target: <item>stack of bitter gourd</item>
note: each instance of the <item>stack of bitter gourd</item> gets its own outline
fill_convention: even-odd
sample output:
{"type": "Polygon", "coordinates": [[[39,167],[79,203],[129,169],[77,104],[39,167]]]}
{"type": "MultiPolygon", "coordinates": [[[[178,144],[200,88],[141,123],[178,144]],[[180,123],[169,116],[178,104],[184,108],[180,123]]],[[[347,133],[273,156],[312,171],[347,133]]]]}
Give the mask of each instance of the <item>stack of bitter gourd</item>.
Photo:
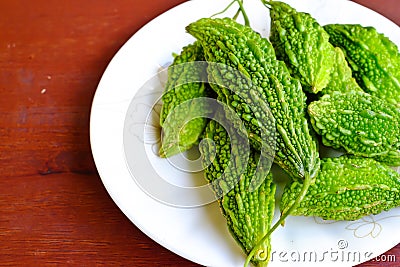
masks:
{"type": "MultiPolygon", "coordinates": [[[[316,133],[321,136],[322,144],[346,154],[338,158],[326,158],[321,160],[321,168],[315,184],[311,186],[303,202],[291,214],[296,215],[312,215],[334,220],[354,220],[369,214],[376,214],[400,205],[399,183],[400,179],[398,174],[387,166],[400,166],[400,118],[399,103],[400,55],[396,45],[373,28],[359,25],[348,25],[334,24],[322,26],[309,13],[299,12],[284,2],[272,1],[265,3],[270,7],[271,17],[271,34],[270,39],[276,50],[278,57],[286,62],[294,76],[302,80],[312,77],[317,81],[325,80],[317,91],[314,83],[304,84],[309,87],[308,92],[314,93],[313,98],[319,98],[308,104],[308,112],[310,121],[316,133]],[[325,72],[320,66],[322,62],[330,67],[331,71],[325,72]]],[[[281,209],[287,208],[295,191],[299,191],[297,183],[293,182],[287,185],[282,198],[281,209]]]]}
{"type": "MultiPolygon", "coordinates": [[[[271,234],[288,215],[319,216],[325,219],[344,220],[354,220],[366,215],[379,213],[400,205],[400,175],[389,167],[400,165],[400,114],[398,102],[380,97],[386,94],[378,91],[386,89],[371,85],[388,78],[387,84],[395,84],[391,90],[397,90],[400,57],[396,46],[381,34],[379,49],[386,50],[383,62],[374,57],[370,64],[387,64],[393,60],[393,68],[385,69],[372,77],[367,77],[372,71],[366,71],[358,76],[352,74],[363,66],[348,58],[348,54],[357,53],[353,46],[351,53],[339,46],[339,42],[331,42],[332,29],[339,26],[322,26],[308,13],[299,12],[287,4],[277,1],[262,1],[270,8],[271,26],[271,37],[263,37],[249,26],[241,24],[230,18],[203,18],[187,26],[187,31],[196,38],[195,43],[184,48],[171,65],[179,72],[169,76],[163,106],[167,107],[161,118],[163,123],[174,109],[192,98],[211,96],[216,98],[223,108],[210,112],[211,106],[187,106],[208,117],[213,112],[217,120],[198,120],[195,124],[185,121],[190,110],[183,114],[174,114],[173,129],[162,124],[167,147],[163,144],[161,151],[183,151],[200,142],[205,178],[211,183],[230,231],[247,255],[246,265],[250,261],[259,266],[265,266],[269,259],[271,234]],[[281,218],[273,225],[275,187],[270,169],[272,161],[283,169],[291,179],[284,191],[280,205],[281,218]],[[336,158],[320,158],[318,134],[321,138],[323,146],[329,146],[347,155],[336,158]],[[173,91],[174,83],[189,73],[193,74],[186,85],[187,94],[177,94],[173,91]],[[205,60],[199,69],[185,63],[198,60],[205,60]],[[203,89],[207,83],[216,95],[207,94],[203,89]],[[232,143],[230,137],[232,131],[239,133],[239,138],[232,143]],[[233,111],[243,124],[239,126],[231,117],[233,111]],[[247,141],[250,145],[248,150],[241,148],[247,141]],[[206,68],[207,80],[195,75],[203,75],[206,68]],[[372,90],[360,83],[360,78],[365,82],[372,90]],[[315,100],[306,103],[307,96],[315,100]],[[228,122],[222,125],[218,120],[228,122]],[[186,128],[192,131],[179,131],[186,128]]],[[[363,42],[361,33],[354,42],[363,48],[374,46],[359,44],[363,42]]],[[[360,54],[369,57],[378,51],[368,51],[360,54]]],[[[349,25],[344,28],[350,32],[353,25],[349,25]]]]}
{"type": "MultiPolygon", "coordinates": [[[[291,77],[284,63],[276,59],[273,48],[267,39],[263,38],[247,26],[242,25],[230,19],[201,19],[187,26],[187,31],[195,37],[203,46],[206,60],[210,62],[208,69],[210,83],[217,93],[219,100],[223,102],[225,108],[234,110],[239,114],[247,130],[250,142],[257,144],[252,147],[260,149],[261,157],[267,159],[275,154],[273,161],[283,168],[294,179],[300,181],[303,185],[303,189],[299,195],[294,201],[293,205],[298,204],[312,182],[319,168],[319,159],[316,141],[311,134],[305,115],[305,96],[298,81],[291,77]]],[[[245,247],[245,252],[252,258],[253,254],[257,255],[269,253],[259,246],[270,236],[270,231],[249,250],[245,247]]],[[[241,221],[240,225],[245,228],[245,221],[241,221]]],[[[218,175],[206,171],[206,175],[218,175]]],[[[271,229],[277,228],[278,222],[271,229]]],[[[203,154],[204,159],[210,155],[203,154]]]]}

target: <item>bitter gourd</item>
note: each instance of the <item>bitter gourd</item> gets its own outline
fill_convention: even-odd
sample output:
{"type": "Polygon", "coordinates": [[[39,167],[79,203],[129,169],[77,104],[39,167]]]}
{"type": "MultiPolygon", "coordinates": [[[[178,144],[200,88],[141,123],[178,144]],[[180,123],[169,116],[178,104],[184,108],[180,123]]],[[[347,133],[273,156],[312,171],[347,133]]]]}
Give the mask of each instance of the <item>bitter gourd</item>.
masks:
{"type": "Polygon", "coordinates": [[[227,130],[220,124],[221,120],[227,122],[227,118],[219,118],[218,122],[215,120],[211,120],[206,127],[203,141],[200,144],[200,149],[202,156],[202,160],[204,167],[205,178],[210,182],[219,200],[220,207],[226,220],[229,231],[247,255],[256,245],[257,251],[251,261],[257,266],[266,266],[269,260],[271,249],[271,240],[269,238],[258,244],[259,240],[267,233],[271,226],[275,204],[275,185],[272,180],[272,175],[268,169],[260,172],[259,163],[259,152],[252,149],[250,152],[246,146],[248,146],[246,130],[241,131],[229,123],[225,123],[227,130]],[[257,188],[251,185],[257,183],[257,188]],[[255,179],[260,180],[255,183],[255,179]],[[248,155],[245,151],[249,151],[248,155]]]}
{"type": "Polygon", "coordinates": [[[160,116],[160,123],[163,131],[161,148],[159,153],[161,157],[169,157],[189,149],[198,142],[203,131],[207,123],[207,116],[210,112],[205,101],[199,101],[192,103],[195,98],[207,97],[210,90],[205,82],[207,80],[206,65],[204,61],[203,50],[199,43],[195,42],[182,48],[181,54],[176,55],[173,62],[168,68],[168,76],[162,99],[162,106],[160,116]],[[196,113],[200,114],[203,113],[204,117],[196,117],[196,113]]]}
{"type": "Polygon", "coordinates": [[[278,1],[264,1],[266,5],[270,8],[271,25],[270,40],[276,51],[278,59],[285,61],[292,75],[300,80],[305,90],[315,93],[319,92],[328,85],[333,68],[335,53],[334,48],[329,41],[329,36],[323,28],[309,13],[299,12],[288,4],[278,1]]]}
{"type": "Polygon", "coordinates": [[[353,91],[362,91],[361,87],[358,84],[352,75],[352,71],[345,58],[344,53],[340,47],[335,47],[335,51],[334,64],[333,68],[329,82],[325,88],[321,92],[321,94],[330,94],[336,91],[344,92],[353,91]]]}
{"type": "MultiPolygon", "coordinates": [[[[400,175],[391,168],[372,159],[357,157],[342,156],[337,158],[325,158],[321,160],[321,169],[317,176],[315,184],[311,185],[307,194],[301,203],[292,213],[292,215],[317,216],[327,220],[356,220],[367,215],[377,214],[395,207],[400,206],[400,175]]],[[[301,185],[297,181],[287,185],[285,189],[280,203],[281,209],[285,209],[293,200],[301,189],[301,185]]]]}
{"type": "Polygon", "coordinates": [[[395,106],[377,97],[373,96],[361,91],[351,91],[346,93],[335,92],[331,95],[324,95],[317,101],[311,102],[308,108],[308,112],[310,116],[310,120],[316,132],[322,136],[322,140],[325,145],[337,148],[344,148],[348,153],[360,156],[369,157],[376,157],[376,159],[383,160],[389,164],[400,165],[400,112],[395,106]]]}
{"type": "Polygon", "coordinates": [[[330,36],[330,43],[343,49],[352,71],[355,78],[361,87],[367,92],[377,96],[400,107],[400,53],[396,45],[392,41],[372,27],[367,27],[357,24],[331,24],[323,26],[330,36]]]}
{"type": "Polygon", "coordinates": [[[187,31],[195,37],[202,44],[207,61],[217,63],[208,65],[209,78],[212,88],[216,90],[220,99],[240,114],[249,132],[250,139],[262,143],[260,147],[272,147],[276,148],[274,160],[295,179],[302,179],[306,176],[313,177],[318,167],[318,152],[316,140],[312,137],[305,115],[305,95],[298,80],[291,77],[284,63],[276,59],[272,45],[249,27],[242,25],[231,19],[211,19],[205,18],[192,23],[187,27],[187,31]],[[262,131],[267,132],[263,136],[262,131]]]}
{"type": "MultiPolygon", "coordinates": [[[[262,38],[260,34],[254,32],[250,27],[242,25],[231,19],[214,19],[204,18],[190,24],[186,28],[202,45],[208,65],[209,81],[221,100],[229,107],[233,109],[241,116],[253,143],[261,142],[261,158],[268,158],[272,146],[275,150],[274,162],[283,168],[291,177],[302,181],[303,187],[292,207],[296,206],[304,196],[313,180],[319,168],[319,157],[316,140],[312,135],[305,114],[305,103],[306,97],[299,81],[291,76],[284,62],[277,60],[273,48],[266,38],[262,38]]],[[[285,219],[290,213],[290,208],[271,228],[255,247],[250,252],[245,263],[246,265],[258,251],[258,246],[266,241],[271,234],[285,219]]]]}

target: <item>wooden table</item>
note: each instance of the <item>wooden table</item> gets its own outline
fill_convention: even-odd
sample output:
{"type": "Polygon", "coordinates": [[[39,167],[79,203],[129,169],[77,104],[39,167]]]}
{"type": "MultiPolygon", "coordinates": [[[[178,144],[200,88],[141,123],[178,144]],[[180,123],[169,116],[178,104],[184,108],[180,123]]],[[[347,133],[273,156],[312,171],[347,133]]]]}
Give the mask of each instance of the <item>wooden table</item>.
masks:
{"type": "MultiPolygon", "coordinates": [[[[102,183],[94,165],[89,144],[89,115],[92,99],[100,78],[108,63],[120,47],[142,26],[156,16],[184,1],[180,0],[68,0],[1,0],[0,5],[0,166],[1,173],[0,188],[0,265],[21,266],[50,266],[61,265],[84,266],[102,265],[111,266],[197,266],[155,243],[131,223],[111,200],[102,183]]],[[[400,0],[375,1],[371,0],[356,1],[377,10],[400,25],[400,0]]],[[[397,256],[397,263],[368,262],[361,266],[400,266],[400,244],[385,254],[397,256]]]]}

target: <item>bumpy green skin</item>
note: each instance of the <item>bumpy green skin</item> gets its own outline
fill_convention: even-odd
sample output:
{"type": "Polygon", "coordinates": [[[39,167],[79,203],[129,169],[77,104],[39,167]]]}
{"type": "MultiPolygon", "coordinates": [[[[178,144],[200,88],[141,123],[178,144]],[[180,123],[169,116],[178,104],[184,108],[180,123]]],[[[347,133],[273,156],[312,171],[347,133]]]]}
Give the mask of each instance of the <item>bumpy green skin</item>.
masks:
{"type": "MultiPolygon", "coordinates": [[[[270,229],[274,213],[275,193],[276,187],[272,181],[272,174],[268,172],[260,172],[256,170],[259,159],[259,152],[251,150],[247,161],[242,153],[246,139],[244,135],[236,137],[235,146],[231,145],[231,140],[226,130],[217,121],[211,120],[207,126],[204,135],[204,142],[200,142],[200,149],[205,170],[204,171],[206,179],[211,183],[216,194],[219,198],[219,203],[223,214],[226,219],[229,230],[232,235],[247,255],[267,232],[270,229]],[[256,188],[252,187],[255,179],[259,180],[256,188]]],[[[257,247],[256,255],[252,258],[252,262],[257,266],[266,266],[269,260],[271,249],[271,242],[270,238],[257,247]]],[[[236,129],[231,128],[230,132],[234,132],[240,135],[236,129]]]]}
{"type": "Polygon", "coordinates": [[[270,6],[271,28],[270,39],[275,48],[277,57],[286,63],[293,76],[299,78],[304,89],[314,93],[319,92],[328,85],[333,67],[335,54],[333,46],[329,42],[329,36],[322,27],[310,14],[298,11],[287,4],[279,1],[270,1],[266,4],[270,6]]]}
{"type": "Polygon", "coordinates": [[[201,45],[196,42],[183,47],[180,55],[176,55],[173,62],[168,69],[168,77],[164,93],[162,96],[162,107],[160,115],[160,124],[163,130],[162,146],[159,153],[161,157],[169,157],[189,149],[198,142],[207,123],[206,116],[192,119],[192,114],[199,113],[209,114],[208,107],[202,103],[192,104],[191,101],[196,98],[207,97],[209,89],[204,82],[207,78],[206,67],[204,60],[203,51],[201,45]]]}
{"type": "Polygon", "coordinates": [[[322,136],[322,140],[325,145],[337,148],[344,148],[348,153],[360,156],[369,157],[375,157],[380,160],[392,165],[400,165],[400,113],[396,107],[385,101],[364,92],[355,91],[345,93],[335,92],[331,95],[325,95],[318,100],[311,103],[308,108],[308,112],[310,116],[310,120],[316,132],[322,136]]]}
{"type": "Polygon", "coordinates": [[[274,162],[281,166],[294,179],[302,179],[306,176],[313,177],[318,169],[319,159],[316,141],[311,134],[305,115],[305,95],[298,80],[291,77],[284,62],[277,60],[272,45],[249,27],[240,24],[231,19],[209,19],[205,18],[191,24],[187,27],[187,31],[195,37],[202,44],[207,61],[220,63],[216,68],[214,64],[208,64],[209,82],[217,83],[211,86],[218,93],[218,98],[232,108],[241,117],[248,131],[252,145],[264,152],[263,148],[275,148],[274,162]]]}
{"type": "Polygon", "coordinates": [[[330,36],[330,43],[343,49],[347,60],[353,71],[353,75],[361,87],[367,92],[377,96],[400,107],[400,52],[395,44],[382,34],[377,32],[375,28],[371,27],[366,27],[356,24],[331,24],[323,26],[330,36]]]}
{"type": "MultiPolygon", "coordinates": [[[[343,156],[338,158],[326,158],[321,160],[321,169],[316,178],[315,184],[310,186],[309,190],[306,196],[300,204],[292,213],[292,215],[315,216],[328,220],[356,220],[364,216],[376,214],[400,206],[400,175],[392,169],[372,159],[343,156]]],[[[280,204],[283,209],[294,199],[301,186],[298,182],[294,182],[286,186],[280,204]]]]}
{"type": "Polygon", "coordinates": [[[330,80],[328,84],[321,92],[321,94],[331,94],[336,91],[344,92],[353,91],[362,91],[361,87],[358,84],[352,75],[352,71],[347,62],[344,54],[342,49],[338,47],[335,47],[335,53],[333,71],[332,69],[330,80]]]}

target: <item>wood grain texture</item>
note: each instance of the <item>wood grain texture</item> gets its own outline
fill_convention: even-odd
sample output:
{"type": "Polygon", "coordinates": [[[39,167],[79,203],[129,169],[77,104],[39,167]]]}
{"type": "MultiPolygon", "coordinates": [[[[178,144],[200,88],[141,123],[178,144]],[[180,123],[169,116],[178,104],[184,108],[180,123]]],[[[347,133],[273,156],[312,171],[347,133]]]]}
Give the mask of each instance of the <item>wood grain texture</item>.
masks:
{"type": "Polygon", "coordinates": [[[374,1],[372,1],[374,0],[353,0],[353,2],[355,2],[366,7],[371,9],[378,13],[379,13],[392,21],[398,25],[400,25],[400,18],[399,14],[400,12],[399,1],[397,0],[374,1]]]}
{"type": "MultiPolygon", "coordinates": [[[[87,0],[83,1],[73,0],[1,0],[0,5],[0,168],[0,266],[198,266],[174,254],[148,238],[125,217],[107,194],[96,171],[89,144],[89,122],[91,101],[101,76],[108,63],[121,46],[141,27],[156,16],[184,1],[180,0],[87,0]]],[[[363,4],[373,8],[400,24],[400,4],[395,0],[380,2],[372,0],[357,0],[363,4]]],[[[396,263],[383,263],[372,261],[359,266],[400,266],[400,245],[384,254],[397,256],[396,263]]]]}

